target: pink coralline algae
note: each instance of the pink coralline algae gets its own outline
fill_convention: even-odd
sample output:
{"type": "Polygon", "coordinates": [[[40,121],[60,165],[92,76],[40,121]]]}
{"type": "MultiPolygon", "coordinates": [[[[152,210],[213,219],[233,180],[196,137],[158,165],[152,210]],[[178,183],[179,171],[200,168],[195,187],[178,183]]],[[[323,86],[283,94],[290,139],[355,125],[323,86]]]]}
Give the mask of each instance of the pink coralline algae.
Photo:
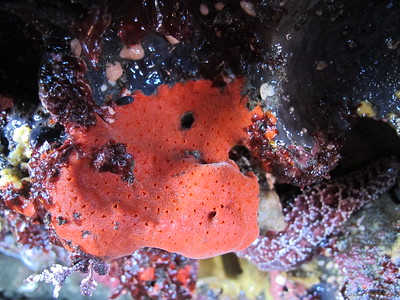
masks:
{"type": "Polygon", "coordinates": [[[336,167],[340,157],[339,152],[342,142],[339,136],[332,133],[328,135],[317,132],[313,133],[314,145],[310,154],[302,146],[296,145],[287,145],[278,139],[277,119],[270,111],[263,115],[258,114],[254,114],[252,118],[252,124],[247,129],[249,137],[247,144],[252,153],[261,161],[263,167],[266,171],[271,173],[280,181],[293,184],[302,188],[321,181],[329,177],[329,172],[336,167]]]}
{"type": "Polygon", "coordinates": [[[50,234],[44,229],[44,225],[34,223],[27,217],[23,215],[13,211],[9,210],[5,210],[0,213],[0,217],[3,221],[0,232],[0,248],[8,249],[8,242],[7,237],[10,233],[17,243],[25,245],[29,248],[33,248],[40,249],[44,252],[48,252],[52,245],[48,242],[51,238],[50,234]]]}
{"type": "Polygon", "coordinates": [[[365,249],[353,245],[351,251],[345,252],[335,253],[335,261],[338,265],[343,275],[346,275],[346,280],[341,290],[342,294],[346,296],[351,296],[366,297],[361,299],[394,299],[400,292],[400,263],[392,261],[391,256],[386,254],[382,255],[377,251],[376,247],[370,247],[365,249]]]}
{"type": "Polygon", "coordinates": [[[196,260],[186,258],[181,255],[154,248],[144,248],[136,251],[131,255],[114,260],[111,264],[110,277],[118,280],[118,286],[110,298],[115,300],[119,295],[130,292],[133,299],[192,299],[196,284],[198,264],[196,260]]]}
{"type": "Polygon", "coordinates": [[[394,185],[400,169],[400,163],[394,158],[386,158],[377,161],[368,166],[332,181],[322,183],[308,188],[284,209],[285,219],[288,225],[284,231],[278,232],[269,231],[264,235],[259,237],[244,251],[238,252],[239,256],[247,259],[264,271],[275,269],[286,270],[291,270],[309,260],[320,251],[327,239],[338,231],[340,227],[352,214],[366,204],[371,202],[394,185]]]}
{"type": "Polygon", "coordinates": [[[397,299],[400,294],[400,278],[399,239],[399,218],[400,208],[394,197],[388,193],[366,209],[354,215],[346,224],[346,234],[341,236],[335,237],[332,246],[332,250],[333,258],[345,280],[341,290],[342,295],[347,299],[397,299]]]}

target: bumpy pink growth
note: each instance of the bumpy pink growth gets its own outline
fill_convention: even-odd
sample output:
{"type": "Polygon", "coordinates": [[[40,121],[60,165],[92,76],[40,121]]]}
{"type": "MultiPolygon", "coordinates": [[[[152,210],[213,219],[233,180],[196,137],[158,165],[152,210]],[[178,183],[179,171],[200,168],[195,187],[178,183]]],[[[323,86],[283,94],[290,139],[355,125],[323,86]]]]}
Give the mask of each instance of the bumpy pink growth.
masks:
{"type": "Polygon", "coordinates": [[[324,240],[334,233],[335,229],[343,225],[345,221],[349,219],[353,212],[357,211],[364,205],[374,200],[394,185],[400,169],[400,163],[394,158],[387,158],[378,161],[364,168],[333,181],[321,183],[305,190],[303,194],[299,195],[285,211],[285,220],[289,224],[285,231],[277,232],[269,231],[264,236],[260,236],[246,249],[237,254],[241,257],[245,257],[264,271],[273,269],[290,270],[311,259],[320,249],[324,240]]]}

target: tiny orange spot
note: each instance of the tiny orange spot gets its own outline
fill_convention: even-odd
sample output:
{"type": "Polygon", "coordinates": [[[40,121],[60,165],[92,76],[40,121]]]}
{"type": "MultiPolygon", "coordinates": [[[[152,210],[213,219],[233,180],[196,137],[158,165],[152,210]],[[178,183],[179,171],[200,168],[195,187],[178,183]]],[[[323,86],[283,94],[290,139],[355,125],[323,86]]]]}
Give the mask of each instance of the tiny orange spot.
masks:
{"type": "Polygon", "coordinates": [[[142,281],[151,281],[155,279],[155,268],[148,268],[141,272],[138,278],[142,281]]]}

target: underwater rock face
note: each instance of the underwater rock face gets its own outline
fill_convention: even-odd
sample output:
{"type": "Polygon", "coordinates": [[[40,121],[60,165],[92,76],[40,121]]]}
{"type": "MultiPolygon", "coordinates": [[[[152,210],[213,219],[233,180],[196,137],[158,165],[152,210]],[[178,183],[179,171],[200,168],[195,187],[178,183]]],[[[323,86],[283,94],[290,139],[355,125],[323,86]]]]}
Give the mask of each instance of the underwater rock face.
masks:
{"type": "MultiPolygon", "coordinates": [[[[254,170],[253,161],[262,166],[261,183],[266,172],[273,173],[278,183],[288,183],[303,188],[327,179],[335,167],[353,155],[343,150],[353,142],[348,130],[360,126],[358,115],[367,115],[383,122],[390,121],[400,136],[399,97],[400,29],[397,25],[400,5],[393,1],[330,0],[282,1],[177,0],[174,5],[169,0],[129,2],[123,0],[111,1],[18,1],[6,0],[0,6],[0,93],[1,125],[0,168],[23,187],[9,185],[0,191],[0,205],[28,215],[50,233],[52,243],[72,249],[77,244],[82,246],[94,231],[103,235],[128,227],[107,214],[122,211],[111,196],[101,197],[114,187],[110,182],[118,182],[128,186],[137,183],[149,164],[126,143],[128,134],[118,136],[125,141],[109,140],[96,143],[86,133],[95,131],[106,134],[123,112],[128,112],[143,99],[154,99],[160,90],[191,82],[202,83],[204,78],[210,80],[201,92],[206,95],[219,87],[222,95],[233,86],[237,89],[231,100],[223,99],[223,114],[230,114],[229,109],[247,103],[250,108],[256,107],[255,114],[246,119],[234,135],[239,138],[224,148],[224,154],[238,142],[248,152],[248,170],[254,170]],[[35,151],[30,177],[34,184],[21,178],[27,176],[26,157],[10,167],[9,154],[14,148],[12,135],[16,127],[32,129],[28,139],[35,151]],[[70,191],[71,186],[79,185],[80,162],[88,182],[96,182],[100,196],[86,198],[86,186],[70,191]],[[57,194],[51,178],[62,177],[66,193],[58,193],[55,205],[51,196],[57,194]],[[105,214],[95,213],[84,220],[91,230],[82,227],[83,218],[100,207],[105,214]],[[76,196],[79,213],[68,200],[76,196]],[[245,79],[244,87],[237,87],[238,77],[245,79]],[[42,171],[38,162],[50,163],[42,171]],[[83,208],[87,199],[91,204],[83,208]],[[66,237],[74,237],[75,244],[66,237]]],[[[176,167],[176,160],[188,161],[197,168],[215,168],[221,171],[206,175],[219,178],[218,183],[195,188],[193,182],[206,182],[190,173],[190,187],[177,186],[186,213],[191,205],[182,200],[196,188],[195,195],[204,194],[204,190],[219,190],[206,199],[207,210],[192,212],[204,219],[215,229],[212,242],[223,244],[210,251],[210,244],[173,245],[157,238],[159,244],[171,251],[179,251],[190,256],[211,255],[243,247],[256,235],[255,225],[246,237],[244,220],[250,219],[254,225],[257,188],[256,177],[243,175],[226,155],[218,162],[205,159],[204,154],[193,146],[171,160],[170,169],[176,167]],[[219,225],[221,213],[228,212],[225,202],[234,199],[240,222],[235,222],[235,230],[227,226],[222,230],[233,235],[239,231],[244,240],[229,239],[242,246],[235,248],[217,227],[224,221],[236,219],[226,215],[219,225]],[[241,197],[245,193],[252,199],[250,213],[241,197]],[[225,188],[232,181],[237,185],[229,190],[240,196],[231,197],[225,188]]],[[[266,261],[272,258],[274,266],[292,268],[312,256],[332,231],[325,224],[342,224],[349,215],[310,195],[311,187],[287,209],[289,227],[284,235],[271,234],[284,254],[280,256],[271,251],[273,258],[254,253],[266,261]],[[300,236],[301,251],[286,244],[287,238],[300,233],[309,234],[307,240],[300,236]],[[307,228],[308,210],[315,211],[316,227],[307,228]]],[[[121,250],[113,244],[89,245],[85,251],[102,249],[95,255],[117,257],[133,250],[122,234],[116,240],[129,246],[121,250]]],[[[193,139],[195,144],[209,142],[219,148],[220,133],[230,127],[219,119],[203,125],[210,130],[219,127],[218,134],[193,139]]],[[[182,135],[189,134],[198,118],[189,111],[180,111],[180,115],[171,117],[179,126],[182,135]]],[[[325,199],[333,198],[344,205],[332,183],[322,183],[318,192],[325,199]]],[[[157,141],[157,116],[152,116],[143,132],[149,129],[157,141]]],[[[388,151],[374,153],[374,157],[399,153],[397,141],[388,151]]],[[[124,289],[135,293],[143,287],[150,288],[151,280],[124,289]]],[[[170,231],[175,233],[189,223],[180,221],[178,229],[166,223],[160,222],[170,231]]],[[[150,189],[153,198],[167,193],[158,186],[150,189]]],[[[358,190],[352,198],[357,209],[361,204],[361,194],[358,190]]],[[[143,205],[140,210],[149,210],[147,218],[162,205],[154,205],[153,210],[143,205]]],[[[149,266],[159,258],[148,251],[149,266]]],[[[354,257],[352,253],[343,256],[344,266],[354,257]]],[[[167,102],[157,114],[164,114],[171,103],[167,102]]],[[[149,182],[159,184],[159,175],[150,177],[149,182]]],[[[206,233],[206,229],[200,225],[194,231],[206,233]]],[[[174,256],[166,255],[165,261],[173,262],[174,256]]],[[[209,101],[218,103],[217,97],[210,97],[209,101]]],[[[140,220],[139,225],[149,226],[147,222],[140,220]]],[[[382,261],[386,266],[393,267],[388,261],[382,261]]],[[[375,190],[365,198],[373,197],[375,190]]],[[[156,154],[153,163],[159,162],[156,154]]]]}
{"type": "MultiPolygon", "coordinates": [[[[396,95],[400,85],[400,80],[398,74],[400,65],[400,28],[395,25],[398,19],[399,3],[392,1],[341,1],[313,1],[288,1],[285,7],[287,13],[282,17],[272,41],[273,50],[278,51],[285,61],[279,69],[266,72],[260,83],[252,86],[268,85],[270,92],[265,98],[265,104],[276,116],[278,120],[276,126],[279,133],[273,141],[284,142],[283,146],[278,145],[276,151],[291,150],[290,161],[302,176],[292,177],[293,171],[285,165],[284,161],[278,162],[272,155],[269,162],[275,175],[288,182],[307,185],[327,177],[329,170],[336,165],[344,133],[351,128],[355,111],[363,102],[372,107],[372,115],[381,120],[398,119],[399,114],[400,100],[396,95]],[[312,169],[316,176],[310,180],[305,179],[313,165],[319,164],[329,167],[324,170],[312,169]],[[332,151],[325,151],[324,145],[333,145],[332,151]],[[325,161],[328,154],[334,159],[325,161]]],[[[258,72],[254,80],[260,79],[258,72]]],[[[393,125],[398,127],[398,121],[393,125]]]]}
{"type": "Polygon", "coordinates": [[[290,137],[304,145],[307,145],[307,138],[313,131],[333,128],[337,130],[348,128],[344,114],[355,109],[361,101],[367,101],[372,104],[377,118],[382,119],[389,113],[398,111],[399,101],[395,94],[400,84],[398,75],[400,51],[400,29],[395,25],[400,7],[396,1],[361,1],[357,0],[347,1],[335,0],[337,1],[308,1],[300,3],[289,2],[287,8],[288,13],[278,26],[278,34],[274,36],[274,41],[282,46],[283,55],[287,57],[286,70],[286,79],[282,84],[283,95],[287,96],[287,101],[281,101],[277,104],[278,118],[282,119],[282,124],[291,133],[290,137]],[[301,132],[304,127],[309,132],[302,136],[301,132]],[[292,106],[293,110],[288,114],[292,106]]]}

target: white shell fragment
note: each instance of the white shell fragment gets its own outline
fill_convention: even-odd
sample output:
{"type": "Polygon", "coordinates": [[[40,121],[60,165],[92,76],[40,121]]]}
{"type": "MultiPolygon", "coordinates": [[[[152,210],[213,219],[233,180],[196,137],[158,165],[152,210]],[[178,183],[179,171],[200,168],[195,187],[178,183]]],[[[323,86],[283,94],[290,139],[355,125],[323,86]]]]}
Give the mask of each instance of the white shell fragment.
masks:
{"type": "Polygon", "coordinates": [[[274,86],[268,83],[263,83],[260,87],[260,95],[262,100],[266,100],[268,98],[266,97],[271,97],[275,95],[275,91],[274,86]]]}
{"type": "Polygon", "coordinates": [[[239,2],[241,7],[245,12],[245,13],[253,17],[256,17],[256,12],[255,12],[253,4],[251,2],[243,1],[243,0],[239,2]]]}
{"type": "Polygon", "coordinates": [[[141,44],[135,44],[137,45],[127,46],[123,46],[122,50],[120,52],[120,57],[124,59],[137,60],[139,60],[143,58],[145,54],[144,51],[144,50],[141,44]]]}

